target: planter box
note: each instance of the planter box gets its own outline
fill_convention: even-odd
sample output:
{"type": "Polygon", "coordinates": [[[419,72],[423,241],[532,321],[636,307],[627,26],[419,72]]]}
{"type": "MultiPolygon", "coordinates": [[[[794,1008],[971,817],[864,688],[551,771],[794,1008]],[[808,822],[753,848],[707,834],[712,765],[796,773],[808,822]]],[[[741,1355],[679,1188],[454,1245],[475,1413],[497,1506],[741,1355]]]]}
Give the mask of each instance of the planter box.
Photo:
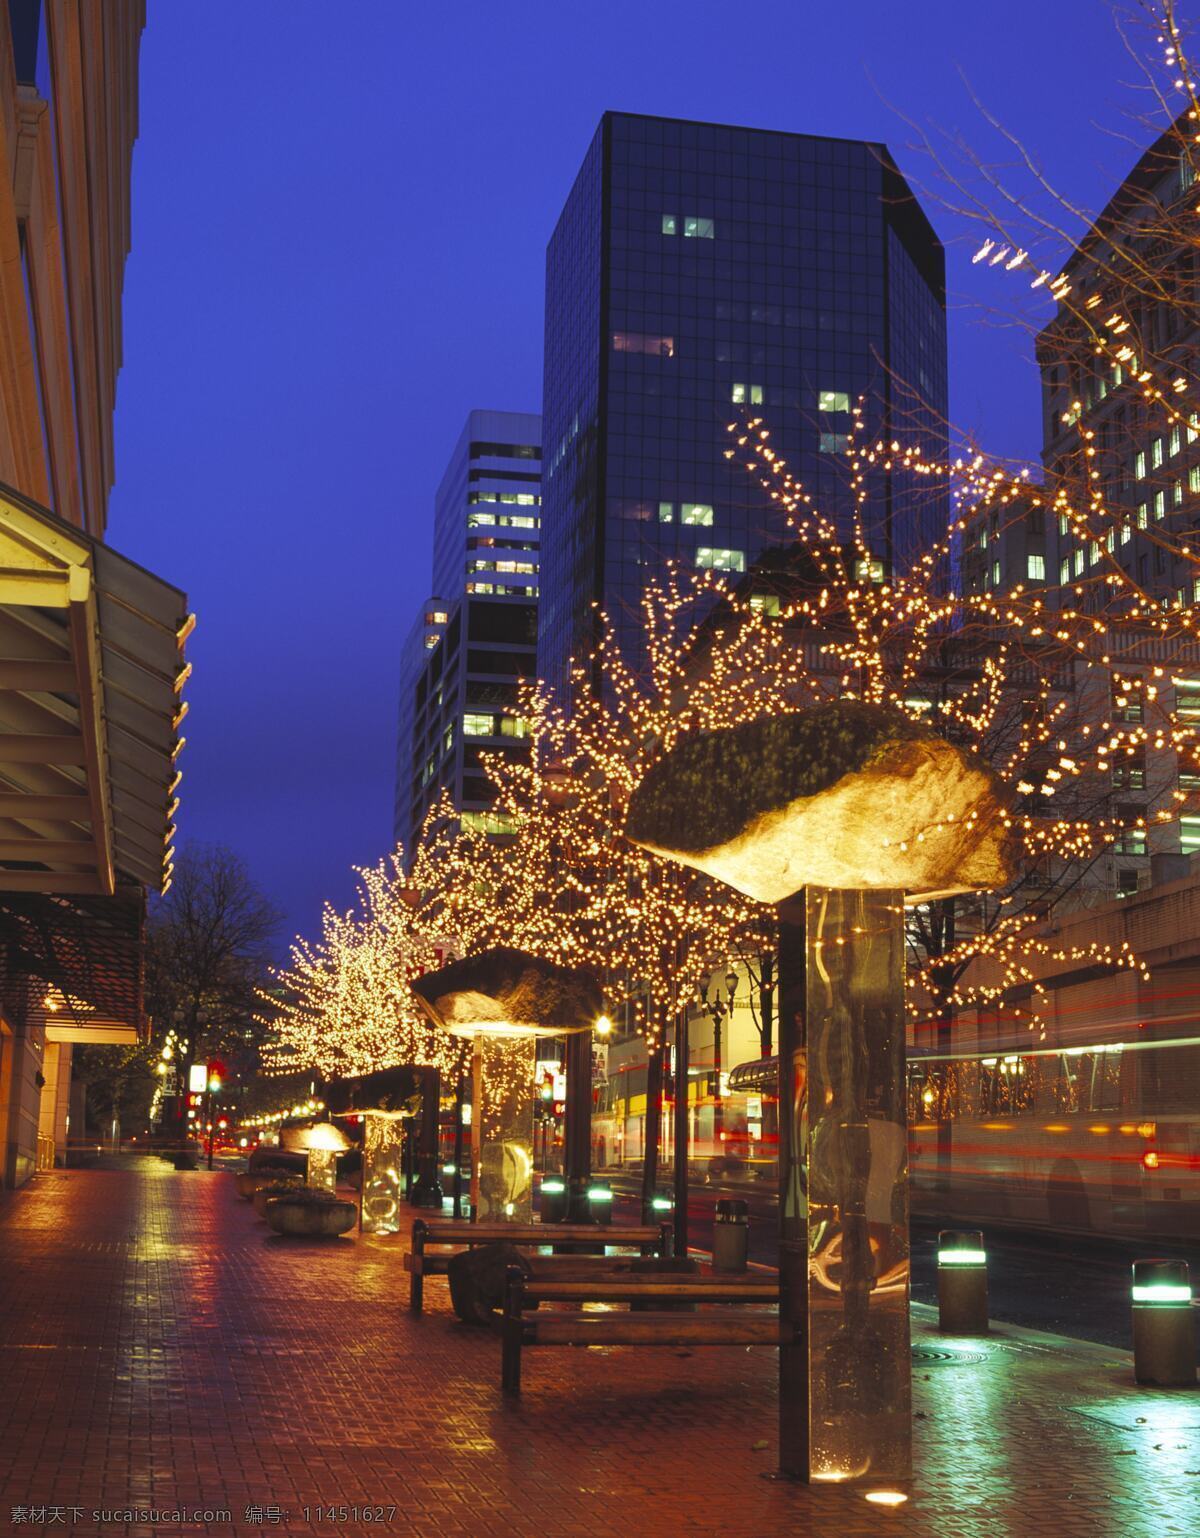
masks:
{"type": "MultiPolygon", "coordinates": [[[[288,1179],[288,1172],[277,1170],[264,1171],[259,1169],[239,1172],[235,1177],[238,1194],[247,1200],[251,1200],[262,1186],[288,1179]]],[[[302,1174],[297,1176],[297,1183],[303,1180],[302,1174]]]]}
{"type": "MultiPolygon", "coordinates": [[[[269,1187],[275,1182],[267,1183],[260,1181],[252,1197],[254,1208],[259,1217],[266,1219],[268,1203],[287,1194],[278,1190],[273,1190],[269,1187]]],[[[302,1183],[297,1181],[296,1190],[304,1189],[302,1183]]]]}
{"type": "Polygon", "coordinates": [[[266,1202],[266,1220],[274,1231],[282,1235],[304,1237],[335,1237],[346,1233],[357,1222],[357,1207],[354,1203],[340,1200],[321,1204],[294,1201],[285,1196],[275,1196],[266,1202]]]}

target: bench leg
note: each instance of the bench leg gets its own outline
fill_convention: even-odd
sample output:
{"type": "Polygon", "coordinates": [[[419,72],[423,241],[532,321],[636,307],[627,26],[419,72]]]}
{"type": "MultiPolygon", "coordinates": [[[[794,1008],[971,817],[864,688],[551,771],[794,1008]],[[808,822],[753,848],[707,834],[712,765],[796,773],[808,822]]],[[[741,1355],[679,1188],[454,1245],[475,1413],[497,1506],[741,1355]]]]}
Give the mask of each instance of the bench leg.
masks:
{"type": "Polygon", "coordinates": [[[427,1225],[424,1220],[418,1219],[413,1224],[411,1237],[413,1264],[410,1285],[410,1311],[419,1315],[423,1308],[423,1284],[424,1280],[423,1263],[427,1225]]]}
{"type": "Polygon", "coordinates": [[[520,1317],[513,1319],[505,1319],[503,1327],[502,1350],[502,1391],[508,1396],[516,1396],[520,1394],[521,1358],[523,1327],[520,1317]]]}
{"type": "Polygon", "coordinates": [[[520,1267],[511,1266],[506,1269],[502,1337],[502,1393],[516,1397],[520,1392],[521,1354],[524,1329],[523,1311],[524,1307],[524,1276],[520,1267]]]}

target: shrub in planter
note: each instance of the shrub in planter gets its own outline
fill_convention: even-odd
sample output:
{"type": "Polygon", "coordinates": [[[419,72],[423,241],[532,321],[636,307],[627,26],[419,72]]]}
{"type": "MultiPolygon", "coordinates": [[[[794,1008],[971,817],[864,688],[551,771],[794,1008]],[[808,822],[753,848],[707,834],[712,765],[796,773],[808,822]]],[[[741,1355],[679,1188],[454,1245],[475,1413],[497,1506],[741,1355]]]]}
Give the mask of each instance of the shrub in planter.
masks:
{"type": "Polygon", "coordinates": [[[305,1190],[304,1183],[295,1176],[279,1176],[260,1183],[253,1194],[253,1203],[256,1213],[263,1218],[267,1218],[267,1203],[272,1199],[280,1196],[291,1195],[305,1190]]]}
{"type": "Polygon", "coordinates": [[[337,1198],[334,1193],[303,1187],[270,1197],[266,1200],[266,1217],[271,1228],[281,1235],[311,1237],[337,1237],[347,1232],[356,1223],[358,1210],[356,1203],[337,1198]]]}
{"type": "Polygon", "coordinates": [[[256,1167],[236,1174],[236,1184],[239,1195],[248,1200],[252,1199],[258,1189],[265,1184],[302,1178],[298,1172],[288,1166],[260,1164],[256,1167]]]}

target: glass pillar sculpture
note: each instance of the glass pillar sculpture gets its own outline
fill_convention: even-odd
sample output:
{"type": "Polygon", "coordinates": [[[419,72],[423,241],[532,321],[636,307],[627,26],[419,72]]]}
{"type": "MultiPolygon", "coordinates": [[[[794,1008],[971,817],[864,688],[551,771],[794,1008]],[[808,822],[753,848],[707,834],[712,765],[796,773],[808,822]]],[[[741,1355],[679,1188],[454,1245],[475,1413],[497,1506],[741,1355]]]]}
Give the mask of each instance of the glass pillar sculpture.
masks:
{"type": "Polygon", "coordinates": [[[334,1192],[336,1188],[336,1165],[337,1153],[333,1149],[309,1148],[307,1156],[307,1169],[306,1184],[313,1189],[334,1192]]]}
{"type": "Polygon", "coordinates": [[[360,1228],[363,1233],[389,1234],[399,1231],[402,1190],[402,1162],[405,1118],[398,1112],[363,1112],[362,1178],[360,1214],[360,1228]]]}
{"type": "Polygon", "coordinates": [[[515,948],[497,948],[464,959],[417,978],[410,984],[420,1006],[437,1026],[472,1041],[471,1210],[472,1220],[531,1222],[536,1038],[588,1031],[603,1008],[600,986],[588,971],[562,967],[515,948]]]}
{"type": "Polygon", "coordinates": [[[1006,885],[1012,878],[1010,820],[1001,781],[986,765],[900,712],[864,702],[841,701],[720,731],[686,736],[645,775],[631,800],[626,832],[638,846],[701,871],[776,909],[779,922],[780,1317],[780,1472],[806,1480],[903,1482],[912,1476],[907,1159],[904,1070],[904,895],[930,897],[1006,885]]]}

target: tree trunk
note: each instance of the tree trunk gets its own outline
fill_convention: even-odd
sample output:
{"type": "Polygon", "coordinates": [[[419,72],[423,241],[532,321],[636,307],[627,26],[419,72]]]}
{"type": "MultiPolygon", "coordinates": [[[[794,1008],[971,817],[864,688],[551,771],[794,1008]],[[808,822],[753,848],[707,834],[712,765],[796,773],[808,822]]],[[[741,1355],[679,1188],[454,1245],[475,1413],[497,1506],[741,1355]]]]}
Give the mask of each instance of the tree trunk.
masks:
{"type": "Polygon", "coordinates": [[[661,1119],[663,1076],[663,1055],[666,1049],[664,1043],[648,1051],[646,1103],[644,1131],[642,1198],[642,1219],[646,1224],[655,1220],[653,1201],[657,1188],[659,1146],[661,1135],[661,1119]]]}
{"type": "Polygon", "coordinates": [[[761,1055],[765,1058],[771,1057],[773,1046],[773,997],[774,975],[774,954],[769,951],[762,954],[760,970],[760,1015],[762,1023],[760,1031],[761,1055]]]}
{"type": "Polygon", "coordinates": [[[577,1223],[592,1221],[593,1215],[588,1193],[590,1185],[592,1091],[591,1086],[591,1032],[573,1033],[566,1038],[566,1095],[564,1137],[564,1160],[567,1189],[567,1221],[577,1223]]]}

